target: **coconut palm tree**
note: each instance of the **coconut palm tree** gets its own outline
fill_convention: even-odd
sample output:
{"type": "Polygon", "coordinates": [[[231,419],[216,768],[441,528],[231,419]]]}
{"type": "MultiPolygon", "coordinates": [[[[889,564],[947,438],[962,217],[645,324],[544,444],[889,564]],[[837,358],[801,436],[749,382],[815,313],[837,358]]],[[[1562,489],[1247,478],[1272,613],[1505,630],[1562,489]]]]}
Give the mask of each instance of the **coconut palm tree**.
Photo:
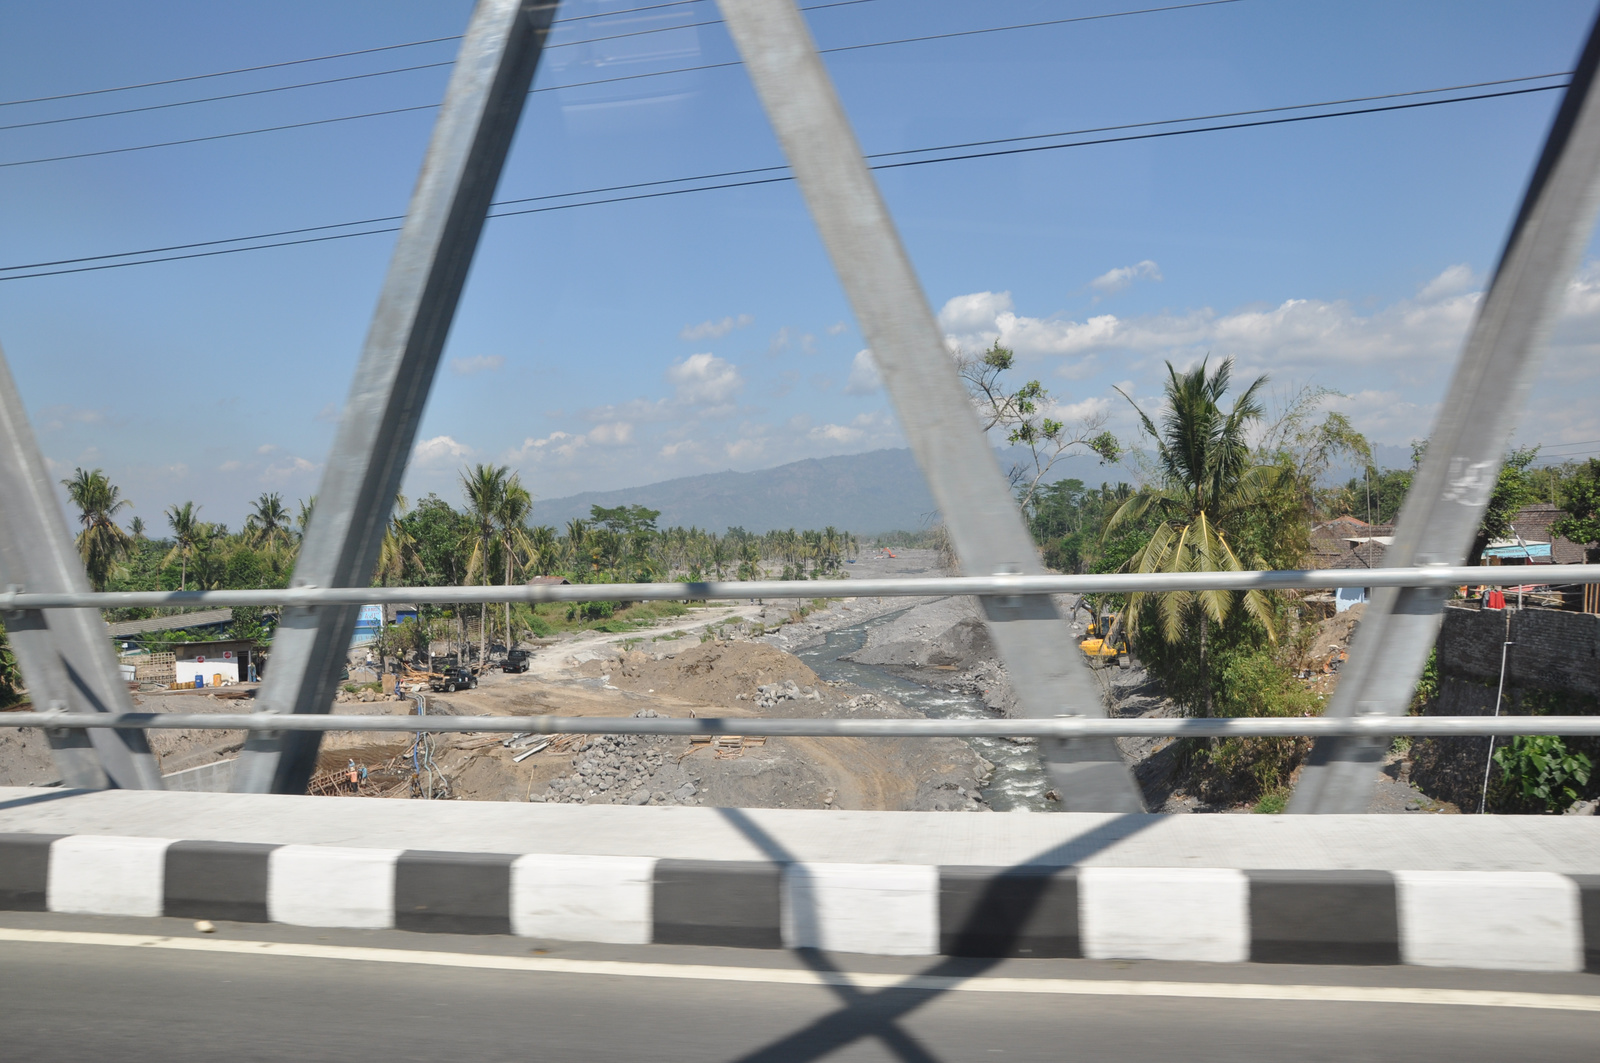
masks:
{"type": "Polygon", "coordinates": [[[298,538],[303,540],[312,518],[317,496],[313,495],[309,500],[297,500],[298,512],[295,519],[296,533],[298,538]]]}
{"type": "Polygon", "coordinates": [[[290,545],[293,537],[290,514],[283,504],[281,495],[277,493],[263,493],[253,504],[253,510],[245,523],[245,532],[251,545],[273,552],[290,545]]]}
{"type": "MultiPolygon", "coordinates": [[[[508,467],[480,464],[461,474],[461,482],[467,504],[466,511],[469,526],[461,544],[468,554],[466,577],[469,582],[480,576],[483,585],[488,586],[500,540],[497,516],[503,503],[510,471],[508,467]]],[[[480,664],[487,660],[487,606],[482,611],[482,636],[480,648],[480,664]]]]}
{"type": "MultiPolygon", "coordinates": [[[[532,496],[521,483],[518,475],[513,473],[506,482],[494,516],[504,563],[506,586],[512,582],[514,564],[519,555],[525,562],[534,554],[534,545],[526,525],[527,520],[532,513],[532,496]]],[[[504,605],[505,632],[508,646],[513,642],[511,627],[511,605],[508,600],[504,605]]]]}
{"type": "MultiPolygon", "coordinates": [[[[1172,573],[1199,571],[1237,571],[1244,568],[1233,547],[1252,508],[1261,504],[1282,476],[1279,468],[1255,464],[1245,435],[1247,426],[1261,417],[1264,409],[1256,396],[1268,379],[1264,374],[1248,386],[1225,412],[1221,403],[1231,384],[1231,357],[1209,373],[1206,360],[1190,372],[1181,374],[1168,363],[1169,379],[1165,386],[1166,405],[1159,426],[1123,391],[1155,445],[1160,481],[1130,496],[1107,521],[1105,535],[1125,523],[1152,516],[1158,520],[1150,539],[1124,566],[1125,572],[1172,573]]],[[[1169,643],[1178,643],[1190,618],[1197,620],[1199,664],[1206,716],[1212,713],[1206,648],[1210,623],[1223,624],[1239,597],[1238,591],[1165,591],[1153,594],[1162,637],[1169,643]]],[[[1245,611],[1265,627],[1270,638],[1275,636],[1269,600],[1261,591],[1247,591],[1241,596],[1245,611]]],[[[1130,630],[1136,627],[1147,594],[1137,593],[1129,595],[1125,617],[1130,630]]]]}
{"type": "Polygon", "coordinates": [[[416,542],[402,518],[409,508],[407,498],[397,494],[380,548],[380,555],[377,568],[377,578],[386,586],[403,578],[406,563],[416,557],[416,542]]]}
{"type": "Polygon", "coordinates": [[[74,505],[79,508],[82,531],[77,538],[77,545],[92,587],[97,591],[103,591],[112,566],[119,558],[126,556],[133,540],[115,522],[115,514],[132,504],[129,500],[121,498],[119,488],[112,484],[100,468],[87,472],[79,466],[73,478],[61,481],[74,505]]]}
{"type": "Polygon", "coordinates": [[[174,546],[163,561],[163,565],[169,564],[175,558],[181,560],[180,590],[186,590],[188,564],[191,557],[202,543],[209,537],[210,526],[197,518],[200,507],[195,506],[191,500],[179,505],[175,504],[167,509],[165,513],[174,538],[174,546]]]}

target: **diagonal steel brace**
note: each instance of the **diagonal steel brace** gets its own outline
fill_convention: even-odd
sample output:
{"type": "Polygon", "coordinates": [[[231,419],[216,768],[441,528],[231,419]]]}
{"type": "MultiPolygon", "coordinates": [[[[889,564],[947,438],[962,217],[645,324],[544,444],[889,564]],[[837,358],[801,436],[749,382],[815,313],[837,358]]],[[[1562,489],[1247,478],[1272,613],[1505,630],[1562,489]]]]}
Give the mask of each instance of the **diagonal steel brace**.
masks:
{"type": "MultiPolygon", "coordinates": [[[[963,566],[968,575],[1040,574],[1044,569],[1002,472],[980,428],[935,319],[805,23],[792,0],[719,0],[720,8],[850,300],[963,566]]],[[[1037,718],[1066,715],[1104,717],[1100,696],[1052,599],[1048,595],[981,596],[990,633],[1011,676],[1025,715],[1037,718]]],[[[1065,809],[1076,811],[1143,812],[1142,797],[1113,740],[1049,741],[1043,746],[1047,768],[1065,809]]]]}
{"type": "MultiPolygon", "coordinates": [[[[23,586],[32,591],[87,592],[90,588],[4,355],[0,352],[0,585],[23,586]]],[[[105,623],[96,609],[7,610],[2,617],[35,708],[80,713],[122,713],[134,711],[133,701],[122,678],[105,623]]],[[[72,730],[49,728],[45,730],[63,783],[69,787],[161,789],[159,764],[142,731],[72,730]]]]}
{"type": "MultiPolygon", "coordinates": [[[[447,335],[557,4],[554,0],[479,0],[463,42],[380,297],[296,566],[292,586],[350,587],[368,585],[447,335]]],[[[271,710],[288,713],[327,713],[333,701],[358,614],[358,606],[289,607],[281,618],[260,700],[271,710]]],[[[269,734],[246,742],[235,770],[234,791],[302,793],[316,765],[319,734],[269,734]]]]}
{"type": "MultiPolygon", "coordinates": [[[[1498,479],[1504,452],[1523,408],[1547,338],[1600,206],[1600,27],[1596,21],[1555,120],[1462,355],[1421,466],[1402,509],[1383,568],[1459,564],[1465,560],[1498,479]]],[[[1374,591],[1327,716],[1398,715],[1406,712],[1439,629],[1446,592],[1436,589],[1384,588],[1374,591]]],[[[1386,743],[1381,740],[1340,738],[1318,740],[1287,809],[1295,813],[1365,813],[1371,800],[1386,743]]]]}

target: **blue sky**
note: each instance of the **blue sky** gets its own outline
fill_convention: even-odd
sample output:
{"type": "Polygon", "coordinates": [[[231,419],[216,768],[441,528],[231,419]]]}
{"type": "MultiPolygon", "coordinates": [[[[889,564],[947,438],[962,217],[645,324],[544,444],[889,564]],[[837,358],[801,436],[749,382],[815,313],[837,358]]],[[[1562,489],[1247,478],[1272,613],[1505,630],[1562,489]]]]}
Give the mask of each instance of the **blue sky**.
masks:
{"type": "MultiPolygon", "coordinates": [[[[1560,94],[1541,92],[1456,105],[880,171],[882,186],[934,307],[955,344],[1008,343],[1072,416],[1100,416],[1130,440],[1135,428],[1114,384],[1154,402],[1165,363],[1233,354],[1244,373],[1270,372],[1278,390],[1320,383],[1377,443],[1401,446],[1425,433],[1560,94]]],[[[489,223],[428,407],[405,490],[453,497],[462,464],[489,460],[514,465],[538,498],[902,444],[890,406],[874,381],[858,330],[792,182],[514,216],[489,223]]],[[[208,518],[236,525],[262,490],[300,499],[314,493],[393,242],[380,235],[27,280],[0,268],[0,338],[54,471],[103,466],[155,528],[166,505],[192,498],[208,518]]],[[[868,153],[1530,77],[1569,70],[1595,10],[1592,1],[1242,0],[1219,5],[831,53],[826,60],[868,153]]],[[[434,117],[426,110],[191,144],[0,168],[0,267],[395,215],[403,211],[434,117]]],[[[736,60],[710,2],[621,15],[649,0],[574,0],[551,45],[499,189],[502,200],[771,165],[782,159],[746,77],[737,65],[573,89],[572,83],[736,60]],[[660,32],[585,45],[584,40],[644,29],[660,32]]],[[[469,2],[88,3],[0,5],[0,101],[73,93],[460,34],[469,2]]],[[[0,165],[438,102],[449,72],[441,67],[112,117],[0,130],[0,165]]],[[[807,14],[823,48],[1137,9],[1120,0],[869,0],[807,14]]],[[[1591,253],[1577,279],[1519,439],[1600,453],[1593,361],[1600,334],[1600,269],[1591,253]]],[[[452,41],[152,88],[0,107],[6,126],[450,61],[452,41]]]]}

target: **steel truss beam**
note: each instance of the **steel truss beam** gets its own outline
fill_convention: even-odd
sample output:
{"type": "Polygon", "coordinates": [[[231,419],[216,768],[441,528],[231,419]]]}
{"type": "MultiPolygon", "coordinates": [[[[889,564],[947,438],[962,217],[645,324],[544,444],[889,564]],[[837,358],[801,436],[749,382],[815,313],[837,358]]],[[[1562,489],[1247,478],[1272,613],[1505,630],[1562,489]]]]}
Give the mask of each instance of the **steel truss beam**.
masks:
{"type": "MultiPolygon", "coordinates": [[[[0,351],[0,584],[44,593],[89,593],[89,583],[58,503],[4,355],[0,351]]],[[[35,705],[80,714],[130,713],[134,706],[118,667],[105,624],[96,610],[83,608],[26,608],[4,610],[5,629],[35,705]]],[[[161,789],[160,769],[142,731],[70,730],[54,727],[45,731],[64,784],[70,787],[161,789]]]]}
{"type": "MultiPolygon", "coordinates": [[[[1595,23],[1529,185],[1489,289],[1481,305],[1429,443],[1428,450],[1404,504],[1384,567],[1460,565],[1465,559],[1498,478],[1503,455],[1524,405],[1544,344],[1594,224],[1600,190],[1600,25],[1595,23]]],[[[1405,714],[1438,631],[1446,593],[1441,589],[1384,589],[1374,592],[1327,715],[1338,717],[1405,714]]],[[[1298,813],[1364,813],[1370,803],[1384,746],[1378,739],[1331,739],[1317,742],[1287,810],[1298,813]]]]}
{"type": "MultiPolygon", "coordinates": [[[[975,417],[940,330],[805,23],[792,0],[718,0],[723,16],[775,131],[866,338],[965,572],[974,575],[1035,574],[1044,571],[1005,479],[975,417]]],[[[1073,648],[1067,626],[1046,594],[980,598],[989,628],[1027,717],[1105,716],[1099,693],[1073,648]]],[[[1107,738],[1047,742],[1044,761],[1065,808],[1075,811],[1143,812],[1142,797],[1115,744],[1107,738]]]]}
{"type": "MultiPolygon", "coordinates": [[[[292,580],[294,587],[358,587],[369,583],[432,381],[557,4],[554,0],[479,0],[462,44],[383,287],[292,580]]],[[[359,610],[354,606],[293,607],[283,613],[262,695],[264,703],[281,713],[326,713],[331,706],[359,610]]],[[[235,791],[302,793],[314,768],[319,745],[317,734],[284,733],[253,736],[242,752],[234,779],[235,791]]]]}

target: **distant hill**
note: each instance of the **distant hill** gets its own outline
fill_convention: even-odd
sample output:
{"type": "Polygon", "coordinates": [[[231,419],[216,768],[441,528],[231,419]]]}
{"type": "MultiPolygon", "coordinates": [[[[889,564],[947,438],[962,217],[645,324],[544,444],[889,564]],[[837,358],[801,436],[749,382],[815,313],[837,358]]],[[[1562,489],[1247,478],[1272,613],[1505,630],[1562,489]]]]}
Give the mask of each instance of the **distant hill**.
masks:
{"type": "MultiPolygon", "coordinates": [[[[900,448],[797,462],[754,472],[729,471],[675,479],[627,489],[585,493],[535,502],[534,522],[560,527],[573,518],[587,518],[593,505],[608,507],[637,504],[661,511],[658,526],[694,526],[720,532],[735,525],[760,534],[773,529],[834,527],[864,535],[921,528],[932,522],[936,507],[909,449],[900,448]]],[[[1075,475],[1086,480],[1117,479],[1116,470],[1103,469],[1091,458],[1063,461],[1059,467],[1063,475],[1075,475]]]]}

